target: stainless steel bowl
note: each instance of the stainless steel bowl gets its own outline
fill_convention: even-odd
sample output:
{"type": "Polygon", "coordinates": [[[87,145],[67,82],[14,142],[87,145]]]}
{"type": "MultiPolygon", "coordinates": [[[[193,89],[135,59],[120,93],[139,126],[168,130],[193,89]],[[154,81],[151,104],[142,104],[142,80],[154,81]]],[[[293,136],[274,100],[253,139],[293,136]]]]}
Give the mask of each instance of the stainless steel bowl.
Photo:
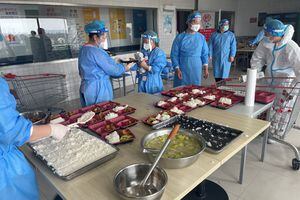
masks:
{"type": "Polygon", "coordinates": [[[133,164],[126,167],[122,169],[115,175],[114,182],[114,186],[119,195],[122,199],[129,200],[137,199],[140,200],[156,200],[161,198],[168,180],[166,172],[160,167],[156,167],[150,176],[145,186],[149,192],[149,195],[141,196],[137,195],[137,190],[139,185],[146,175],[152,164],[140,163],[142,164],[133,164]]]}
{"type": "MultiPolygon", "coordinates": [[[[183,134],[193,138],[198,139],[197,140],[201,146],[201,147],[197,153],[191,156],[176,159],[168,158],[161,158],[159,162],[159,166],[163,168],[175,169],[182,168],[186,167],[192,164],[197,160],[199,156],[204,150],[206,146],[205,140],[199,135],[194,134],[183,129],[180,129],[180,134],[183,134]]],[[[148,141],[159,136],[165,135],[170,133],[172,129],[170,128],[165,128],[167,129],[162,129],[154,131],[150,133],[143,137],[141,141],[141,145],[143,153],[147,154],[147,155],[151,162],[153,162],[158,151],[156,150],[148,149],[144,146],[148,141]]]]}
{"type": "Polygon", "coordinates": [[[47,123],[47,119],[49,115],[45,112],[41,111],[27,111],[29,112],[24,112],[20,114],[29,120],[33,122],[32,123],[35,125],[40,124],[45,124],[47,123]]]}

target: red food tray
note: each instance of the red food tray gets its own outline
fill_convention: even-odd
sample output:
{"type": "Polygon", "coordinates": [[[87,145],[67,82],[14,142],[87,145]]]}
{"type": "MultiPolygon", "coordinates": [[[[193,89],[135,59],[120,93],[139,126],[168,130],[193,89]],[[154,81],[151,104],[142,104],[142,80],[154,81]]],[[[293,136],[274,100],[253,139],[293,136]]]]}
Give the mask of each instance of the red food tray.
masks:
{"type": "Polygon", "coordinates": [[[91,130],[93,131],[102,137],[103,136],[107,134],[108,133],[110,133],[117,130],[118,128],[115,124],[111,123],[109,123],[105,125],[101,127],[100,127],[96,130],[91,130]]]}
{"type": "Polygon", "coordinates": [[[84,107],[79,110],[80,112],[84,113],[89,111],[93,111],[93,110],[96,106],[95,105],[91,105],[91,106],[84,107]]]}
{"type": "MultiPolygon", "coordinates": [[[[117,132],[120,137],[120,142],[116,143],[112,143],[110,144],[116,145],[128,143],[134,141],[135,137],[135,135],[128,129],[124,129],[120,130],[117,130],[117,132]],[[126,138],[123,137],[126,136],[126,138]],[[125,139],[122,139],[123,138],[125,139]]],[[[102,139],[106,140],[108,142],[105,138],[105,137],[110,134],[105,134],[105,135],[102,139]]]]}
{"type": "Polygon", "coordinates": [[[134,108],[129,106],[123,110],[122,110],[115,112],[119,115],[128,115],[133,113],[137,110],[134,108]]]}
{"type": "Polygon", "coordinates": [[[194,108],[192,108],[188,106],[186,106],[181,103],[179,104],[177,104],[176,107],[181,110],[185,113],[192,111],[194,108]]]}
{"type": "Polygon", "coordinates": [[[184,87],[178,87],[180,88],[173,89],[166,91],[162,91],[161,94],[167,96],[172,97],[176,96],[176,94],[183,92],[184,92],[184,87]]]}
{"type": "Polygon", "coordinates": [[[235,93],[231,91],[217,89],[215,88],[211,88],[209,92],[209,93],[220,96],[225,96],[232,95],[235,93]]]}
{"type": "Polygon", "coordinates": [[[108,111],[102,112],[99,113],[94,116],[90,121],[86,123],[86,126],[92,125],[97,123],[100,122],[105,121],[105,116],[109,113],[116,113],[114,112],[113,112],[109,110],[108,111]]]}
{"type": "MultiPolygon", "coordinates": [[[[144,123],[150,126],[151,126],[155,125],[150,122],[149,121],[150,118],[155,118],[158,114],[162,114],[164,112],[168,112],[171,118],[172,117],[176,115],[179,115],[168,110],[165,111],[162,111],[156,114],[150,116],[142,120],[143,122],[144,123]]],[[[156,120],[160,122],[162,121],[158,120],[156,120]]]]}
{"type": "Polygon", "coordinates": [[[138,120],[134,118],[127,116],[119,116],[119,117],[109,120],[110,122],[115,124],[119,127],[123,129],[134,125],[137,124],[138,120]]]}
{"type": "Polygon", "coordinates": [[[177,99],[177,100],[173,102],[169,100],[171,99],[170,98],[164,101],[170,102],[170,103],[175,105],[178,104],[182,103],[182,100],[178,98],[177,99]]]}
{"type": "Polygon", "coordinates": [[[255,96],[255,101],[257,102],[266,104],[271,102],[274,101],[275,97],[276,99],[276,94],[271,92],[260,91],[256,91],[255,96]]]}
{"type": "Polygon", "coordinates": [[[159,108],[166,109],[166,110],[171,108],[175,105],[174,104],[168,101],[164,101],[166,102],[166,104],[159,106],[158,107],[158,103],[159,102],[155,103],[155,106],[159,108]]]}
{"type": "Polygon", "coordinates": [[[120,105],[120,103],[109,101],[107,102],[103,102],[95,105],[95,108],[92,110],[96,113],[97,113],[113,109],[115,106],[120,105]]]}
{"type": "Polygon", "coordinates": [[[226,96],[226,97],[231,99],[232,100],[232,104],[231,105],[220,103],[218,103],[218,102],[221,97],[217,99],[217,100],[210,104],[212,107],[221,108],[219,109],[224,109],[224,110],[229,108],[243,101],[244,99],[244,97],[235,95],[230,95],[232,96],[226,96]]]}

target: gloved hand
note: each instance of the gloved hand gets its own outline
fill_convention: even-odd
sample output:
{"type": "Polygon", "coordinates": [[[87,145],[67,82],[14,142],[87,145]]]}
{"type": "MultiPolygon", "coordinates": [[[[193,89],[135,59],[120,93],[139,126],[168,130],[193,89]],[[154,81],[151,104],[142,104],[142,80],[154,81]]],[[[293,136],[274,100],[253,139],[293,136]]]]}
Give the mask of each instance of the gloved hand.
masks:
{"type": "Polygon", "coordinates": [[[69,127],[59,124],[50,124],[51,129],[51,133],[50,136],[59,141],[61,141],[66,134],[70,129],[69,127]]]}

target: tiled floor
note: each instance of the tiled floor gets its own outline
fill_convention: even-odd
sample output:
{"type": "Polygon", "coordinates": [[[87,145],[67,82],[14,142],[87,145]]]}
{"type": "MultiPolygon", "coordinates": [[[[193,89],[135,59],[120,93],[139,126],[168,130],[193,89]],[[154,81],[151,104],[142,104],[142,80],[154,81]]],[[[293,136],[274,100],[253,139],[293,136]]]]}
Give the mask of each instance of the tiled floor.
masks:
{"type": "MultiPolygon", "coordinates": [[[[300,172],[291,169],[291,162],[295,155],[288,147],[277,143],[268,145],[266,157],[264,162],[259,162],[262,138],[258,137],[253,142],[248,145],[248,150],[244,182],[242,185],[238,183],[239,170],[240,164],[240,153],[236,155],[209,177],[209,179],[221,185],[227,192],[231,200],[280,200],[284,199],[291,200],[300,200],[300,172]]],[[[288,135],[289,136],[285,139],[300,148],[300,130],[292,129],[288,135]]],[[[54,197],[53,191],[46,183],[42,182],[40,184],[42,196],[42,199],[53,199],[54,197]]],[[[208,78],[210,79],[204,81],[204,85],[210,85],[213,81],[213,77],[208,78]]],[[[165,89],[172,87],[172,82],[170,82],[165,84],[165,89]]],[[[120,96],[120,91],[116,90],[115,95],[116,97],[120,96]]],[[[232,73],[233,76],[241,74],[240,72],[232,73]]],[[[296,124],[300,127],[300,118],[296,124]]]]}

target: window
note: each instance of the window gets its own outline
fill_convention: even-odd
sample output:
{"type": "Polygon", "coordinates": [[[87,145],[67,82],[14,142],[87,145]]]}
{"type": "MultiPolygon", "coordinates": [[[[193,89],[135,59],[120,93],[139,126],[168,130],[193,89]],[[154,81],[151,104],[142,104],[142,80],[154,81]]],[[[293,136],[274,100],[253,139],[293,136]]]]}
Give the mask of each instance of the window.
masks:
{"type": "Polygon", "coordinates": [[[97,19],[104,21],[109,31],[109,50],[115,53],[129,51],[137,51],[140,47],[140,35],[147,30],[156,30],[154,23],[156,13],[154,9],[134,9],[126,8],[90,7],[91,8],[81,7],[53,6],[39,5],[18,5],[0,4],[0,66],[37,62],[42,62],[62,59],[77,58],[80,47],[87,41],[87,36],[84,31],[84,26],[92,20],[97,19]]]}

